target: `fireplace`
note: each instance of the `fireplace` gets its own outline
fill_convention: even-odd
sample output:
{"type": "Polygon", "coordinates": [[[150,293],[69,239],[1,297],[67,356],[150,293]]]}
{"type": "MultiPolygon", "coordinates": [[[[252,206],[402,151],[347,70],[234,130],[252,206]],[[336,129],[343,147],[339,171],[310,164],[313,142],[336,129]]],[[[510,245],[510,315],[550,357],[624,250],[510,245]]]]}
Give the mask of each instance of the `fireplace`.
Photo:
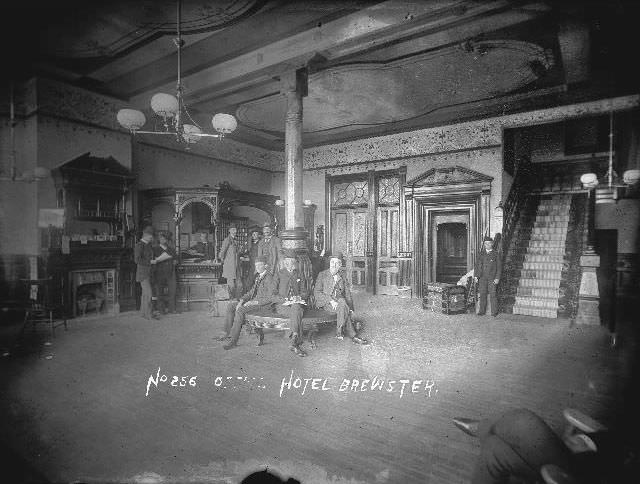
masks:
{"type": "Polygon", "coordinates": [[[117,289],[116,286],[117,277],[115,268],[107,269],[92,269],[71,271],[72,308],[74,317],[95,314],[117,314],[119,310],[116,300],[117,289]]]}

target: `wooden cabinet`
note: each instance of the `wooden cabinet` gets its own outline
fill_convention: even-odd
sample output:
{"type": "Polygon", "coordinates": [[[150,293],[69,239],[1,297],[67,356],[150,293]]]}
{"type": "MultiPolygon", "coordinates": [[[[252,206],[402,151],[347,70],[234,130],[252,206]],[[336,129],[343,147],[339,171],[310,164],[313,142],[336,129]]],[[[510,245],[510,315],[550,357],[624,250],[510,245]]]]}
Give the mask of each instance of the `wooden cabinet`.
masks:
{"type": "Polygon", "coordinates": [[[57,210],[63,211],[63,227],[50,227],[41,229],[42,252],[47,273],[55,282],[54,286],[58,292],[56,299],[62,302],[68,315],[73,316],[100,313],[116,313],[121,310],[134,309],[136,304],[135,279],[135,265],[133,261],[133,228],[130,213],[130,187],[134,179],[129,170],[112,158],[96,158],[87,154],[62,165],[52,173],[55,182],[57,210]]]}

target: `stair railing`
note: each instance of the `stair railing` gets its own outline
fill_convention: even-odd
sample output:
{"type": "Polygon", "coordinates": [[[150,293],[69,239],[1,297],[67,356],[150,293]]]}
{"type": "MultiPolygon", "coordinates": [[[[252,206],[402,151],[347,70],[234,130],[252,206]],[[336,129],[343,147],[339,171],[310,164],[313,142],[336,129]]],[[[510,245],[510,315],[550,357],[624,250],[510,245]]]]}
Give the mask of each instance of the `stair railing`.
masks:
{"type": "Polygon", "coordinates": [[[498,250],[502,252],[503,264],[506,260],[506,256],[511,243],[514,231],[520,216],[526,205],[528,195],[530,194],[536,174],[530,163],[521,163],[517,170],[509,193],[506,201],[503,206],[503,227],[498,250]]]}

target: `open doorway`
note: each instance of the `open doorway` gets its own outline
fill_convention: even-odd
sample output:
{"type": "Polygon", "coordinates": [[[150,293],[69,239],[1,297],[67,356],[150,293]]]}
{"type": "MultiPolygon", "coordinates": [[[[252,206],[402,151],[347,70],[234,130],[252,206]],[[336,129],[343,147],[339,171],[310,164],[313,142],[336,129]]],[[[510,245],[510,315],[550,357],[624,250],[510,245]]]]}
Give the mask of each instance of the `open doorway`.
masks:
{"type": "Polygon", "coordinates": [[[450,222],[441,224],[437,226],[436,247],[437,252],[436,257],[436,281],[455,284],[461,276],[467,272],[467,247],[468,237],[466,224],[457,222],[450,222]]]}
{"type": "Polygon", "coordinates": [[[431,219],[429,239],[431,264],[431,281],[454,284],[468,271],[471,263],[471,255],[469,239],[469,210],[433,210],[431,219]]]}

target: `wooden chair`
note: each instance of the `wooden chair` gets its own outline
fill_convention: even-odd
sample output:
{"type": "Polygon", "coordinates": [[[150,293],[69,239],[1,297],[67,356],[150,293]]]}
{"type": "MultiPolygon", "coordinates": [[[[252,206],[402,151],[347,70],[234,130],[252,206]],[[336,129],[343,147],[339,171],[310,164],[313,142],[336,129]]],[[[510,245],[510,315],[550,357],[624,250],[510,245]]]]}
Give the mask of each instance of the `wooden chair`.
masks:
{"type": "Polygon", "coordinates": [[[37,323],[44,323],[49,325],[53,337],[55,337],[55,328],[61,324],[63,324],[66,332],[67,328],[67,319],[62,307],[62,305],[56,304],[51,299],[51,286],[52,278],[36,279],[23,280],[27,285],[29,297],[25,310],[24,322],[21,332],[22,336],[28,324],[32,324],[34,332],[37,323]]]}

